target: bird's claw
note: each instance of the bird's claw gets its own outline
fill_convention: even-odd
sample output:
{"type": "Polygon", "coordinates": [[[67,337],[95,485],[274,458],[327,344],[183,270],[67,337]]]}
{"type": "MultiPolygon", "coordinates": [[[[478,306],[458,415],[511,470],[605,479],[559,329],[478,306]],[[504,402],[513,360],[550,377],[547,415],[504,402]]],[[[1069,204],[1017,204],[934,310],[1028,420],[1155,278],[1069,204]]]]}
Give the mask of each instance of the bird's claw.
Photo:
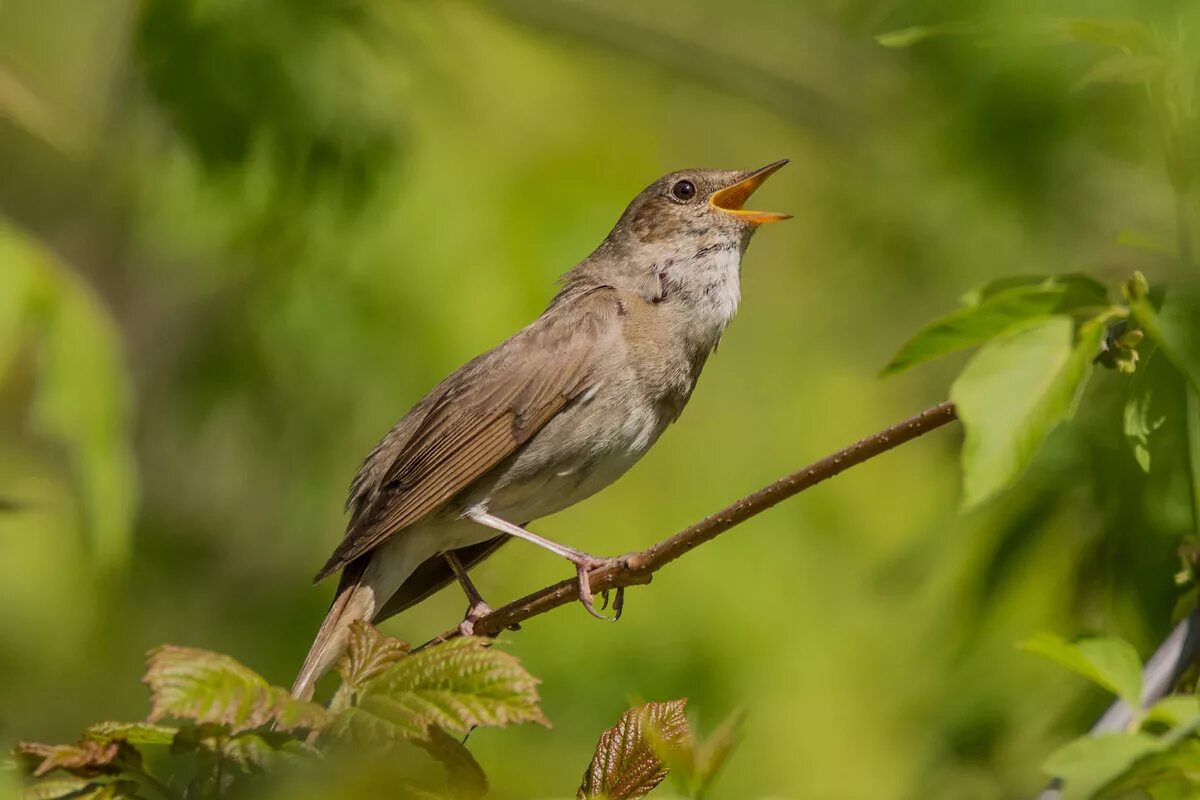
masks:
{"type": "MultiPolygon", "coordinates": [[[[590,586],[589,571],[605,565],[609,562],[605,560],[595,559],[576,564],[578,594],[581,603],[589,614],[598,619],[615,622],[620,618],[623,606],[623,587],[617,587],[613,607],[615,613],[613,617],[606,616],[595,608],[594,599],[590,586]]],[[[606,588],[601,594],[603,601],[601,610],[607,609],[609,605],[609,592],[606,588]]]]}
{"type": "Polygon", "coordinates": [[[474,635],[474,624],[484,617],[492,613],[491,607],[485,601],[479,600],[471,604],[463,620],[459,623],[457,630],[461,636],[470,636],[474,635]]]}

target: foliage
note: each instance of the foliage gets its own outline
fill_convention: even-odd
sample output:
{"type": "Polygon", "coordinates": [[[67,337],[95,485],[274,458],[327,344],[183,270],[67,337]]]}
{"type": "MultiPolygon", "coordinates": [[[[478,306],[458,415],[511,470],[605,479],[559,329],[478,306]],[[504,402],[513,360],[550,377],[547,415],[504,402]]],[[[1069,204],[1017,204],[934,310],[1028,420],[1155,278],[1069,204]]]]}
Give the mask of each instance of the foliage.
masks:
{"type": "MultiPolygon", "coordinates": [[[[486,774],[458,736],[484,728],[536,722],[549,726],[540,707],[535,679],[512,657],[482,638],[460,637],[411,654],[406,643],[383,636],[366,623],[356,623],[348,650],[337,668],[343,680],[329,709],[292,697],[231,657],[203,650],[163,645],[150,653],[145,681],[150,690],[151,711],[146,722],[103,722],[88,727],[75,745],[22,742],[14,748],[14,760],[29,779],[22,793],[23,800],[65,800],[69,798],[137,798],[149,792],[168,798],[217,797],[249,791],[287,794],[297,780],[313,785],[347,785],[345,771],[382,769],[388,789],[380,797],[477,799],[489,792],[486,774]],[[441,785],[394,780],[393,768],[411,761],[421,750],[445,770],[441,785]]],[[[735,745],[742,715],[731,717],[706,741],[697,745],[684,713],[685,699],[634,707],[601,736],[578,797],[628,800],[645,796],[676,768],[688,797],[701,798],[735,745]]]]}
{"type": "MultiPolygon", "coordinates": [[[[0,325],[0,382],[18,367],[22,355],[33,352],[37,386],[31,407],[32,423],[38,431],[60,443],[69,454],[86,530],[97,564],[102,570],[117,567],[127,559],[137,499],[137,477],[130,431],[130,388],[116,329],[102,301],[84,281],[43,246],[0,217],[0,325]]],[[[19,505],[30,498],[5,498],[19,505]]]]}
{"type": "MultiPolygon", "coordinates": [[[[954,353],[979,348],[953,385],[969,422],[967,453],[926,440],[762,518],[736,547],[701,549],[663,578],[689,588],[640,593],[634,614],[606,640],[564,611],[518,638],[521,657],[544,677],[554,736],[530,725],[479,741],[480,761],[511,796],[549,796],[575,784],[581,752],[611,719],[613,697],[690,695],[700,705],[746,702],[771,746],[747,748],[724,785],[727,796],[959,797],[1024,795],[1043,755],[1074,728],[1096,697],[1064,691],[1010,645],[1037,629],[1121,631],[1145,653],[1169,623],[1175,545],[1195,531],[1200,429],[1186,280],[1196,272],[1188,241],[1170,241],[1171,216],[1195,222],[1195,55],[1194,1],[1105,2],[1105,11],[1137,19],[1078,19],[1081,0],[1052,0],[1030,21],[1013,2],[676,3],[688,10],[603,0],[506,0],[493,4],[400,4],[371,0],[53,4],[0,2],[0,206],[8,222],[0,252],[0,607],[0,734],[58,739],[86,719],[133,715],[128,694],[103,690],[132,669],[127,656],[184,630],[271,673],[288,671],[324,599],[297,591],[340,525],[338,486],[397,415],[452,368],[539,312],[557,274],[587,252],[647,177],[691,164],[751,165],[786,154],[796,172],[763,190],[798,220],[754,241],[744,272],[745,306],[680,423],[630,479],[545,525],[568,541],[613,552],[630,549],[799,462],[943,398],[954,353]],[[28,313],[21,281],[30,252],[49,263],[74,330],[49,347],[54,318],[28,313]],[[883,384],[869,380],[890,346],[981,284],[888,369],[924,368],[883,384]],[[1154,289],[1125,297],[1110,291],[1136,268],[1154,289]],[[882,39],[904,52],[875,47],[874,31],[966,15],[882,39]],[[967,515],[953,515],[954,459],[963,462],[967,515]],[[87,583],[95,568],[128,562],[127,580],[87,583]],[[1145,166],[1165,159],[1179,206],[1145,166]],[[889,675],[886,698],[862,701],[881,673],[889,675]],[[813,107],[846,134],[830,142],[813,107]],[[64,475],[70,493],[41,491],[64,475]],[[1084,358],[1101,326],[1095,366],[1084,358]]],[[[350,788],[313,756],[262,727],[230,735],[222,760],[239,785],[287,774],[286,799],[385,795],[387,782],[474,794],[483,771],[440,727],[388,746],[435,775],[377,775],[366,763],[350,788]]],[[[282,697],[216,656],[176,679],[184,707],[192,679],[258,698],[246,707],[215,704],[172,756],[169,745],[133,742],[152,775],[209,770],[227,719],[277,718],[282,697]]],[[[560,576],[556,565],[513,548],[481,571],[488,597],[513,597],[560,576]]],[[[355,686],[408,656],[408,648],[367,628],[383,648],[345,672],[328,715],[359,707],[355,686]]],[[[359,710],[360,727],[399,737],[431,696],[427,688],[396,708],[359,710]]],[[[407,635],[443,629],[458,600],[443,593],[398,622],[407,635]]],[[[707,756],[668,749],[660,758],[688,793],[707,756]]],[[[1194,540],[1183,540],[1179,615],[1194,604],[1194,540]]],[[[38,784],[47,793],[92,785],[57,768],[38,784]]],[[[1191,757],[1184,745],[1155,756],[1164,775],[1191,757]]],[[[86,792],[118,794],[138,779],[102,777],[86,792]]],[[[76,743],[59,755],[83,760],[113,748],[76,743]]],[[[1131,692],[1128,648],[1118,680],[1131,692]]]]}
{"type": "MultiPolygon", "coordinates": [[[[1144,339],[1167,364],[1172,389],[1187,397],[1186,411],[1174,419],[1153,409],[1153,388],[1135,382],[1123,407],[1122,427],[1142,471],[1151,472],[1150,436],[1161,428],[1185,443],[1188,453],[1180,471],[1192,490],[1192,525],[1200,533],[1200,309],[1195,274],[1153,296],[1145,276],[1138,270],[1122,285],[1123,305],[1109,305],[1097,294],[1097,309],[1055,308],[1051,291],[1065,283],[1060,279],[1030,280],[1023,285],[1046,287],[1023,297],[984,286],[964,308],[927,327],[903,348],[887,371],[894,372],[930,357],[982,344],[950,389],[967,433],[962,456],[965,506],[976,506],[1012,484],[1053,430],[1073,416],[1094,362],[1129,376],[1137,373],[1144,339]]],[[[1131,727],[1119,732],[1101,731],[1069,741],[1046,760],[1044,770],[1063,782],[1062,799],[1195,796],[1200,789],[1200,700],[1193,694],[1170,695],[1146,709],[1140,659],[1132,644],[1115,637],[1082,637],[1070,642],[1042,633],[1020,644],[1022,649],[1045,656],[1116,694],[1134,713],[1131,727]]],[[[1183,40],[1133,22],[1076,19],[1043,24],[1040,31],[1074,42],[1090,42],[1116,51],[1094,62],[1078,84],[1119,83],[1142,86],[1159,119],[1168,177],[1176,197],[1178,246],[1167,254],[1187,270],[1195,270],[1191,237],[1192,192],[1200,150],[1199,65],[1183,40]]],[[[879,38],[886,47],[906,47],[939,35],[968,35],[1003,40],[1012,31],[985,31],[983,26],[955,24],[912,28],[879,38]]],[[[1183,574],[1183,582],[1195,582],[1194,567],[1189,563],[1183,574]]],[[[1155,466],[1156,480],[1176,480],[1155,466]]]]}

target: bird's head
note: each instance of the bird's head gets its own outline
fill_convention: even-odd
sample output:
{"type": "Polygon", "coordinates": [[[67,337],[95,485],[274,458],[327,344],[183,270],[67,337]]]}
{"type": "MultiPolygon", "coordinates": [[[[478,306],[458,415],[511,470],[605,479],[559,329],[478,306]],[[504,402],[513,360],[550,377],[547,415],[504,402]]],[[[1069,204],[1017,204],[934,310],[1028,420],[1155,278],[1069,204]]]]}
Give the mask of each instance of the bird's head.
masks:
{"type": "Polygon", "coordinates": [[[716,240],[743,242],[762,224],[788,219],[791,215],[745,209],[744,204],[769,176],[786,164],[785,159],[758,169],[746,171],[699,169],[677,171],[658,179],[635,197],[626,210],[611,235],[625,240],[624,244],[654,249],[714,244],[716,240]]]}

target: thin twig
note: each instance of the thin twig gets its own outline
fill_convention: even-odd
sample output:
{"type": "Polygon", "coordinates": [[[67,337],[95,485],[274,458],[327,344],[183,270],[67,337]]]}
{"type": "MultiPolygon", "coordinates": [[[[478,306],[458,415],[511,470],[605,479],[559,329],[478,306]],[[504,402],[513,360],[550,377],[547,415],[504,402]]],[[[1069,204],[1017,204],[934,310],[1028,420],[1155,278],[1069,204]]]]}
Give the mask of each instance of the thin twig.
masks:
{"type": "MultiPolygon", "coordinates": [[[[944,402],[924,412],[856,443],[806,467],[746,497],[645,550],[627,554],[590,573],[590,586],[596,593],[650,582],[652,575],[664,566],[700,545],[786,499],[848,469],[949,423],[957,418],[952,403],[944,402]]],[[[569,579],[547,587],[500,608],[476,621],[473,628],[476,635],[493,636],[501,631],[578,599],[577,580],[569,579]]],[[[458,630],[454,628],[422,646],[457,636],[458,630]]]]}

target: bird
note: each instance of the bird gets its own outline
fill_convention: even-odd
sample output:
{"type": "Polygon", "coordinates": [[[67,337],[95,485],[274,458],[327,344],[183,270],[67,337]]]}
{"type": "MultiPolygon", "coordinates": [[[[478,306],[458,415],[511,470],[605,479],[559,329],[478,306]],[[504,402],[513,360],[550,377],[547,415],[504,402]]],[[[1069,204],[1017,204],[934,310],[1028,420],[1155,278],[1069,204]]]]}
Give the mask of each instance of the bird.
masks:
{"type": "Polygon", "coordinates": [[[747,210],[743,205],[768,177],[788,163],[786,159],[752,170],[687,169],[664,175],[635,196],[601,244],[561,278],[559,290],[541,316],[500,344],[458,368],[421,399],[368,454],[352,482],[346,506],[350,518],[343,538],[314,581],[342,572],[336,594],[292,688],[293,697],[310,699],[316,682],[344,653],[355,621],[377,623],[414,605],[457,578],[470,604],[458,631],[467,634],[489,610],[467,572],[509,539],[522,539],[567,559],[575,569],[579,598],[586,611],[597,617],[588,572],[611,562],[528,531],[529,523],[573,505],[608,486],[636,463],[681,414],[711,353],[715,350],[740,303],[740,263],[752,236],[761,225],[791,218],[788,214],[747,210]]]}

